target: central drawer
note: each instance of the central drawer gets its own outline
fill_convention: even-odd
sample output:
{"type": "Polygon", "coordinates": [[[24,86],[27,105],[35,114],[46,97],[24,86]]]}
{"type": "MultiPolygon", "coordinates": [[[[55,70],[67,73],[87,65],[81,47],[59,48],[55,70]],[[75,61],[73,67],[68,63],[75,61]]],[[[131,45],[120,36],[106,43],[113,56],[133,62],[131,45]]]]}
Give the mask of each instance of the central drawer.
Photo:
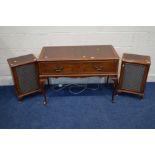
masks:
{"type": "Polygon", "coordinates": [[[45,75],[62,75],[79,74],[102,74],[117,73],[118,63],[118,61],[94,61],[82,62],[78,62],[74,61],[76,62],[39,62],[39,70],[40,74],[45,75]]]}

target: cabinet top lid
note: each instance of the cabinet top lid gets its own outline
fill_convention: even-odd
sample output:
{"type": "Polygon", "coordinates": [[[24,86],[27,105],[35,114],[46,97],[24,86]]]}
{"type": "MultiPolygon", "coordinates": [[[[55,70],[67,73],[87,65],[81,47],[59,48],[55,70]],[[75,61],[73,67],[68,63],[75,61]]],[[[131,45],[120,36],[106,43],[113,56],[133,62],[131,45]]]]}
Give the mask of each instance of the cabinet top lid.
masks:
{"type": "Polygon", "coordinates": [[[37,61],[36,57],[32,54],[28,54],[28,55],[21,56],[8,59],[7,58],[8,64],[11,66],[9,67],[13,67],[26,64],[29,63],[37,61]]]}
{"type": "Polygon", "coordinates": [[[38,61],[53,61],[70,60],[97,60],[114,59],[119,59],[119,57],[117,53],[113,47],[112,45],[90,45],[86,46],[55,46],[43,47],[40,55],[38,61]]]}
{"type": "Polygon", "coordinates": [[[151,59],[150,56],[142,55],[132,54],[124,53],[122,59],[122,61],[126,62],[130,62],[144,64],[150,64],[151,63],[151,59]]]}

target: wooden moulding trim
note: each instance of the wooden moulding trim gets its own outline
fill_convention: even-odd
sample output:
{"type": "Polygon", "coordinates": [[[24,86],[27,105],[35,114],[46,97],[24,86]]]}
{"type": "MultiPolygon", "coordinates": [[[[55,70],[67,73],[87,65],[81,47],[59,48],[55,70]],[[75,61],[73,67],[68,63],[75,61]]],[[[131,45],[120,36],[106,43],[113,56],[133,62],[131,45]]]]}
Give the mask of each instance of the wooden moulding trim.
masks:
{"type": "Polygon", "coordinates": [[[23,97],[37,92],[41,92],[41,89],[38,89],[27,93],[18,95],[18,97],[23,97]]]}
{"type": "Polygon", "coordinates": [[[54,75],[50,74],[52,75],[47,74],[43,75],[41,74],[40,76],[39,74],[40,78],[49,77],[93,77],[91,76],[96,77],[100,76],[98,77],[112,76],[117,76],[117,74],[112,74],[106,73],[108,74],[70,74],[66,75],[62,74],[61,76],[61,74],[57,75],[54,75]]]}
{"type": "Polygon", "coordinates": [[[41,62],[39,63],[44,62],[67,62],[65,61],[70,62],[77,62],[75,61],[82,62],[94,62],[94,61],[98,62],[99,61],[100,62],[113,60],[117,61],[121,60],[118,58],[114,58],[100,59],[96,59],[92,60],[88,59],[65,59],[61,60],[55,59],[56,60],[52,59],[53,60],[49,59],[45,60],[46,59],[39,59],[38,57],[37,62],[41,62]]]}
{"type": "Polygon", "coordinates": [[[138,92],[127,90],[121,89],[116,90],[119,92],[117,93],[125,92],[123,93],[128,93],[138,95],[144,95],[144,93],[138,92]]]}

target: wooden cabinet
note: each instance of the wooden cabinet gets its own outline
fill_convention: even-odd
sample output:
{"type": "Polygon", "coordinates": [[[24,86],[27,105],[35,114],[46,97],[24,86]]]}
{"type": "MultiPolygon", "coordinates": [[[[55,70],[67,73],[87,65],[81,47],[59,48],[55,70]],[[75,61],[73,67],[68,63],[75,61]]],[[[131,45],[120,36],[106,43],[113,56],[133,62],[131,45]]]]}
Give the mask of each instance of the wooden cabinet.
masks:
{"type": "Polygon", "coordinates": [[[11,58],[7,60],[9,64],[12,74],[12,75],[14,82],[16,90],[16,93],[19,99],[21,99],[25,96],[36,92],[41,91],[39,83],[38,67],[37,60],[35,56],[31,54],[27,55],[26,55],[14,58],[11,58]]]}
{"type": "MultiPolygon", "coordinates": [[[[70,46],[48,47],[43,47],[43,48],[40,55],[38,60],[39,70],[40,83],[41,85],[42,91],[44,91],[44,86],[45,80],[46,80],[50,77],[83,77],[98,76],[102,77],[107,76],[113,79],[114,81],[114,86],[118,85],[117,84],[118,67],[119,59],[118,55],[112,45],[95,45],[93,46],[70,46]]],[[[114,99],[114,96],[112,96],[112,99],[114,99]]],[[[45,104],[46,102],[46,97],[45,99],[45,104]]]]}
{"type": "Polygon", "coordinates": [[[129,93],[136,94],[142,97],[143,99],[145,87],[147,79],[148,73],[150,67],[151,61],[149,56],[138,55],[132,54],[124,54],[122,59],[121,70],[119,81],[118,89],[118,93],[123,92],[129,93]]]}

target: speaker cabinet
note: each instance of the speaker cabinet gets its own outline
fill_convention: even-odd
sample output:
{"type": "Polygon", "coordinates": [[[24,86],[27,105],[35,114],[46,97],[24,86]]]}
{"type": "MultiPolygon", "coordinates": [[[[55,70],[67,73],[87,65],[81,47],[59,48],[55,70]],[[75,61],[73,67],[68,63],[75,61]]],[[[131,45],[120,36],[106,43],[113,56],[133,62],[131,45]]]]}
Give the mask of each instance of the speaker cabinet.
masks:
{"type": "Polygon", "coordinates": [[[146,83],[149,70],[151,62],[151,60],[149,56],[138,55],[132,54],[124,54],[122,59],[121,70],[118,87],[117,93],[123,92],[130,93],[139,95],[142,99],[144,95],[144,91],[146,83]]]}
{"type": "Polygon", "coordinates": [[[38,71],[38,67],[37,60],[35,56],[31,54],[27,55],[26,55],[14,58],[11,58],[7,60],[9,65],[10,66],[13,78],[16,90],[16,94],[17,94],[19,100],[23,98],[25,96],[39,91],[40,93],[39,78],[38,71]]]}

